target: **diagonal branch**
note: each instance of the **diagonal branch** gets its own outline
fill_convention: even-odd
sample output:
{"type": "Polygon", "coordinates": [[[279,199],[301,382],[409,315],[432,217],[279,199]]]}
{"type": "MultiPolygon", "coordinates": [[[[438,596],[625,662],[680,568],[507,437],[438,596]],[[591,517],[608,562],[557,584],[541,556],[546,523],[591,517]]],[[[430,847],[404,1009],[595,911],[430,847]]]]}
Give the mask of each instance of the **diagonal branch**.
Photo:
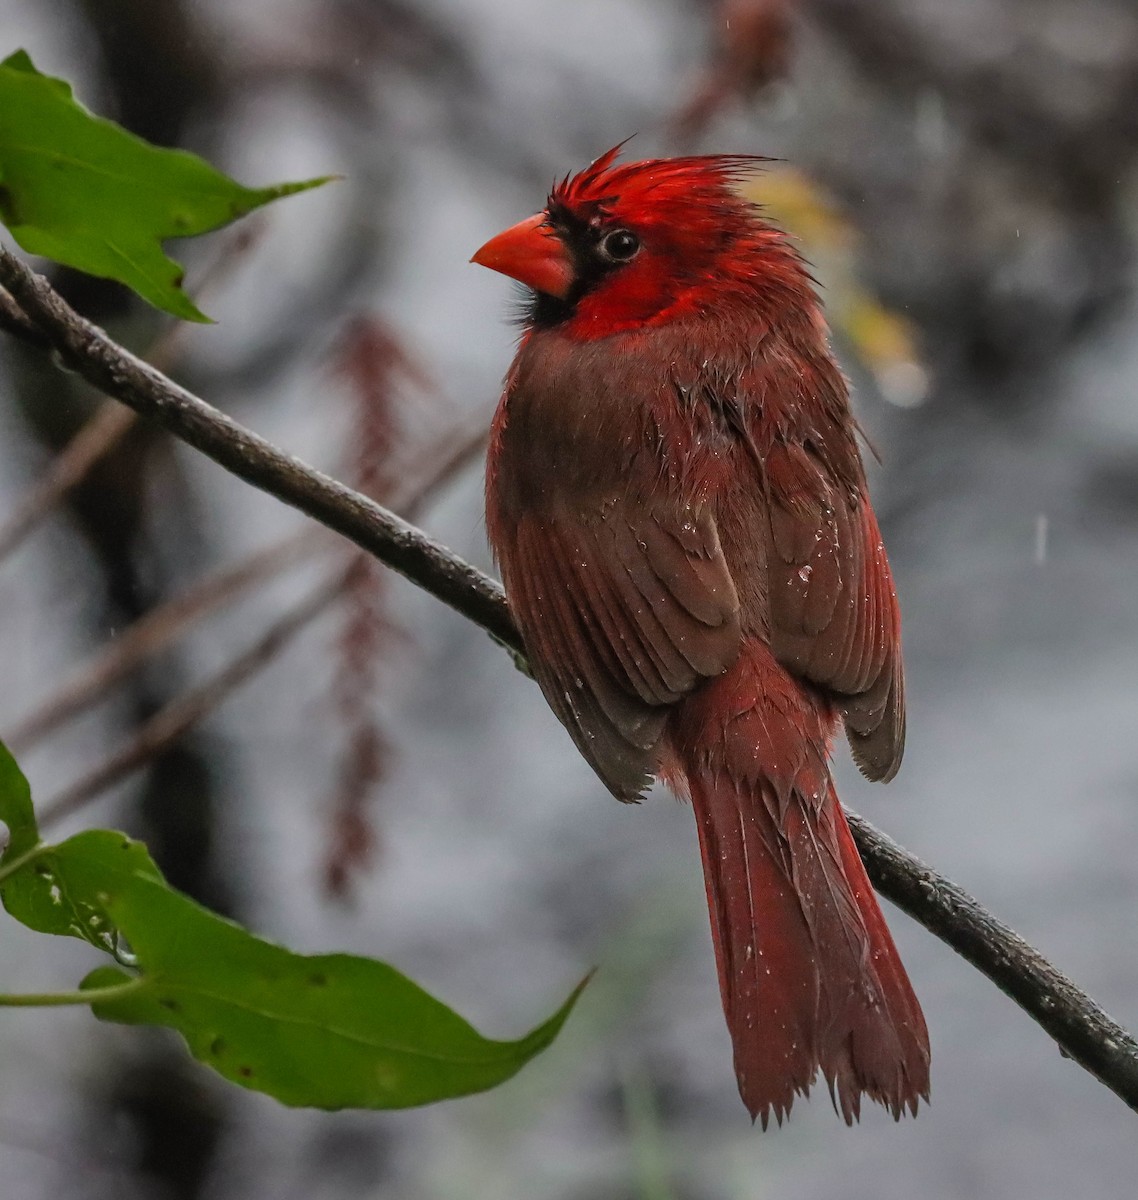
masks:
{"type": "Polygon", "coordinates": [[[210,612],[237,598],[248,588],[303,559],[322,546],[322,530],[309,525],[248,557],[236,565],[208,577],[195,587],[147,613],[106,646],[44,702],[5,734],[3,740],[11,752],[20,754],[107,694],[114,686],[210,612]]]}
{"type": "MultiPolygon", "coordinates": [[[[233,473],[337,531],[476,623],[520,657],[523,648],[499,586],[394,514],[287,455],[132,356],[71,310],[47,283],[0,246],[0,281],[65,366],[196,448],[233,473]]],[[[961,889],[891,841],[862,818],[850,814],[854,835],[874,885],[1000,987],[1055,1039],[1062,1052],[1079,1063],[1138,1112],[1138,1041],[1061,973],[961,889]]]]}
{"type": "Polygon", "coordinates": [[[296,635],[327,609],[343,594],[347,570],[336,573],[300,603],[289,609],[261,634],[253,644],[218,673],[169,702],[141,726],[127,746],[113,754],[44,805],[38,814],[40,827],[45,827],[71,814],[91,799],[125,778],[170,746],[221,704],[232,693],[289,645],[296,635]]]}
{"type": "MultiPolygon", "coordinates": [[[[97,462],[111,452],[133,428],[138,415],[116,403],[104,401],[54,458],[41,478],[33,483],[0,530],[0,560],[13,551],[59,503],[66,493],[78,485],[97,462]]],[[[195,300],[209,292],[247,254],[266,228],[264,222],[255,220],[250,224],[243,226],[227,239],[194,290],[195,300]]],[[[34,324],[21,312],[7,293],[0,288],[0,327],[42,348],[50,345],[34,324]]],[[[168,369],[186,335],[187,324],[178,322],[168,323],[148,351],[148,360],[159,369],[168,369]]]]}
{"type": "Polygon", "coordinates": [[[105,456],[133,426],[137,418],[134,412],[105,400],[51,463],[41,479],[37,480],[17,504],[15,510],[0,529],[0,559],[11,553],[56,505],[63,495],[83,479],[97,461],[105,456]]]}
{"type": "MultiPolygon", "coordinates": [[[[38,707],[3,734],[3,743],[14,753],[23,752],[107,694],[110,689],[215,609],[237,599],[241,594],[332,543],[323,527],[306,524],[298,531],[199,582],[194,587],[144,615],[102,649],[38,707]]],[[[486,444],[486,425],[469,425],[452,434],[441,447],[435,447],[429,463],[416,459],[404,464],[399,483],[390,500],[410,518],[486,444]]],[[[112,402],[111,408],[133,419],[136,414],[112,402]]],[[[0,557],[5,540],[0,532],[0,557]]]]}
{"type": "Polygon", "coordinates": [[[1138,1040],[1109,1016],[1092,999],[1021,937],[991,914],[974,897],[903,848],[861,816],[846,810],[846,815],[869,876],[876,889],[967,960],[1029,1014],[1057,1043],[1062,1054],[1076,1061],[1132,1108],[1138,1112],[1138,1040]]]}
{"type": "Polygon", "coordinates": [[[105,333],[76,314],[48,283],[0,246],[0,282],[36,326],[49,337],[57,359],[104,392],[160,424],[234,474],[337,531],[473,621],[513,650],[521,651],[521,640],[508,614],[500,586],[382,506],[285,453],[192,394],[109,339],[105,333]]]}

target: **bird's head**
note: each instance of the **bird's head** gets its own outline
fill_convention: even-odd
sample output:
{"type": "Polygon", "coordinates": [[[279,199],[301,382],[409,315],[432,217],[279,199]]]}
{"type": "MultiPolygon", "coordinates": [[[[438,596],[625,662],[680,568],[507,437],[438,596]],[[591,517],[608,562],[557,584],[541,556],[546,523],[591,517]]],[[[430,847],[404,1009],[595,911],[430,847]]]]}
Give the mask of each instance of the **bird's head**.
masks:
{"type": "Polygon", "coordinates": [[[578,336],[599,337],[622,329],[701,313],[741,293],[751,300],[771,270],[802,276],[801,265],[780,231],[763,221],[756,206],[740,193],[740,184],[760,169],[765,160],[754,156],[699,156],[616,164],[617,146],[577,175],[566,178],[551,191],[545,209],[492,238],[474,254],[472,261],[513,277],[536,293],[527,321],[544,327],[570,322],[578,336]]]}

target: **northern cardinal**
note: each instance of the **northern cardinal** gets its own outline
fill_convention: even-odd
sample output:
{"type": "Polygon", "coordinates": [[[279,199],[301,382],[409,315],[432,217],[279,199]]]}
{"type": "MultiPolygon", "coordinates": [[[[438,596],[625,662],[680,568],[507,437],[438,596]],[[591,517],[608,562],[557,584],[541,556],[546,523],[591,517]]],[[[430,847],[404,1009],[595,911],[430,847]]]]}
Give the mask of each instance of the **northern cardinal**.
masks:
{"type": "Polygon", "coordinates": [[[821,1072],[846,1123],[858,1118],[863,1093],[898,1116],[928,1096],[929,1048],[926,1024],[851,837],[827,767],[831,740],[842,722],[858,766],[872,780],[889,780],[900,766],[905,728],[899,613],[893,581],[867,490],[844,379],[829,352],[826,326],[803,261],[738,188],[762,161],[748,156],[700,156],[617,164],[618,147],[552,189],[545,210],[490,239],[472,259],[533,289],[523,335],[493,423],[486,481],[487,529],[534,675],[551,707],[604,784],[620,801],[636,801],[658,774],[695,808],[721,993],[740,1093],[753,1118],[781,1120],[821,1072]]]}

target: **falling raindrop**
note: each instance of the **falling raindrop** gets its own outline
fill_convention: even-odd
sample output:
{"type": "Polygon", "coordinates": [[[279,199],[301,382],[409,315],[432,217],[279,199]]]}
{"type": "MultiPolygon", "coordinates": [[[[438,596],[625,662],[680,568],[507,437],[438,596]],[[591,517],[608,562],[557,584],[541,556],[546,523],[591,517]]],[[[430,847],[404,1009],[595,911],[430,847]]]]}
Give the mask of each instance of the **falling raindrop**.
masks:
{"type": "Polygon", "coordinates": [[[1034,552],[1034,561],[1036,565],[1044,565],[1048,559],[1049,541],[1049,519],[1046,514],[1041,513],[1036,516],[1035,527],[1034,552]]]}

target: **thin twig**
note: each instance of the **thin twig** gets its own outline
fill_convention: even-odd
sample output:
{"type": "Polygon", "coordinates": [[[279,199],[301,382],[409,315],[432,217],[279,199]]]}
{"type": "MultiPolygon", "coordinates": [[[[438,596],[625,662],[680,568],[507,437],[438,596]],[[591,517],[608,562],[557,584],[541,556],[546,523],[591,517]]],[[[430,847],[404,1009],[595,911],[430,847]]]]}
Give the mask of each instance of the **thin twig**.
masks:
{"type": "Polygon", "coordinates": [[[192,589],[145,614],[120,635],[111,641],[83,668],[2,738],[12,753],[22,753],[98,699],[155,653],[159,652],[205,615],[237,599],[243,592],[305,558],[324,543],[325,531],[308,526],[253,554],[234,566],[208,577],[192,589]]]}
{"type": "MultiPolygon", "coordinates": [[[[523,647],[498,586],[394,515],[286,455],[134,358],[81,318],[21,262],[0,248],[0,279],[34,323],[47,335],[61,360],[91,382],[153,419],[239,476],[343,534],[475,622],[520,656],[523,647]]],[[[1063,1052],[1085,1068],[1138,1112],[1138,1042],[1087,996],[959,888],[898,847],[858,817],[850,817],[873,884],[1005,991],[1056,1040],[1063,1052]]]]}
{"type": "Polygon", "coordinates": [[[125,778],[164,751],[285,648],[298,633],[332,604],[342,593],[347,573],[340,571],[318,589],[276,621],[243,653],[206,681],[175,698],[142,725],[128,744],[48,802],[37,815],[42,828],[71,814],[94,797],[125,778]]]}
{"type": "MultiPolygon", "coordinates": [[[[115,685],[209,614],[239,598],[244,592],[311,556],[330,540],[324,527],[309,525],[232,566],[205,578],[187,592],[148,612],[101,650],[41,704],[4,735],[2,740],[14,754],[24,753],[70,719],[100,700],[115,685]]],[[[400,470],[400,483],[392,494],[393,505],[409,518],[422,509],[453,476],[477,456],[486,441],[485,422],[462,429],[450,437],[442,452],[436,446],[418,462],[400,470]]],[[[117,411],[131,413],[117,404],[117,411]]]]}
{"type": "Polygon", "coordinates": [[[407,518],[415,516],[447,484],[466,467],[482,455],[488,439],[488,420],[478,420],[465,429],[461,429],[449,439],[448,444],[441,447],[436,445],[431,449],[432,469],[428,477],[415,488],[413,495],[403,498],[404,488],[396,488],[392,502],[394,507],[407,518]]]}
{"type": "Polygon", "coordinates": [[[63,495],[83,479],[94,464],[114,446],[136,422],[137,414],[119,404],[105,401],[53,459],[42,476],[29,487],[0,531],[0,559],[11,553],[55,506],[63,495]]]}
{"type": "MultiPolygon", "coordinates": [[[[322,527],[308,526],[225,571],[210,577],[195,589],[143,617],[75,678],[3,740],[10,750],[23,750],[94,700],[195,621],[248,588],[319,550],[327,534],[322,527]]],[[[131,743],[46,806],[43,820],[51,820],[54,807],[64,805],[69,815],[148,762],[210,714],[237,687],[267,665],[284,644],[278,636],[282,625],[290,638],[304,623],[293,628],[293,617],[288,615],[268,630],[261,640],[203,684],[173,701],[135,733],[131,743]]],[[[472,455],[485,439],[485,430],[467,431],[454,438],[449,452],[408,477],[395,492],[395,499],[410,512],[423,505],[472,455]]],[[[340,578],[337,596],[358,562],[356,556],[340,578]]]]}

